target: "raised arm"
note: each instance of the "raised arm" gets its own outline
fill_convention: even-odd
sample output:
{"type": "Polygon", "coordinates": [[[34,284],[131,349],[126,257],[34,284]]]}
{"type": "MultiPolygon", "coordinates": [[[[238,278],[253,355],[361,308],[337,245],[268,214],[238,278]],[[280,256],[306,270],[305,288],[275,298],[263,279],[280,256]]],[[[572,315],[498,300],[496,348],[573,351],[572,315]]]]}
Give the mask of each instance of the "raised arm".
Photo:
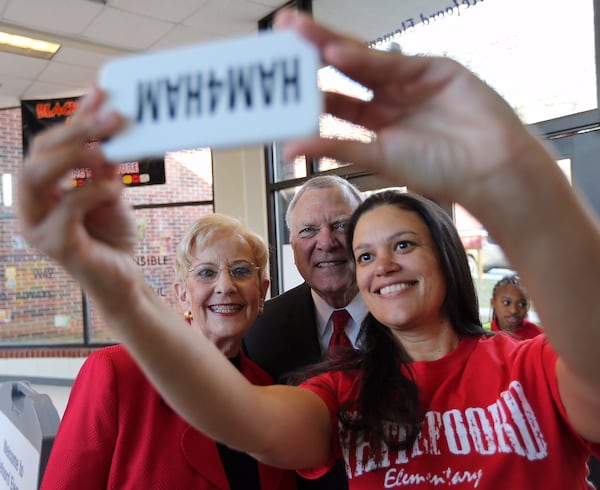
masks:
{"type": "Polygon", "coordinates": [[[509,106],[489,87],[460,65],[448,59],[407,56],[368,49],[363,43],[334,33],[316,24],[306,16],[285,12],[276,19],[278,27],[294,28],[319,46],[325,64],[330,64],[373,91],[373,99],[366,102],[334,94],[327,97],[327,111],[335,115],[373,130],[377,136],[371,144],[315,138],[289,144],[283,152],[286,159],[301,154],[317,157],[326,156],[359,164],[388,176],[390,181],[443,202],[459,202],[477,217],[499,242],[526,283],[548,337],[560,357],[557,370],[561,395],[572,423],[581,434],[594,441],[600,441],[600,304],[598,300],[598,282],[600,278],[600,235],[598,223],[573,192],[544,144],[527,130],[509,106]]]}
{"type": "Polygon", "coordinates": [[[327,462],[331,449],[331,425],[327,407],[315,394],[299,388],[285,387],[257,387],[250,384],[200,331],[191,328],[152,291],[132,258],[132,247],[135,229],[131,211],[122,198],[122,187],[113,165],[105,161],[97,148],[85,148],[86,141],[108,137],[120,129],[124,123],[116,114],[101,114],[102,93],[95,91],[84,98],[78,112],[69,124],[53,128],[36,138],[19,180],[19,210],[22,233],[29,243],[55,258],[79,281],[107,322],[124,343],[158,390],[180,414],[203,432],[233,447],[252,453],[258,458],[275,465],[292,468],[319,465],[327,462]],[[90,167],[94,181],[82,187],[70,187],[70,171],[81,167],[90,167]]]}

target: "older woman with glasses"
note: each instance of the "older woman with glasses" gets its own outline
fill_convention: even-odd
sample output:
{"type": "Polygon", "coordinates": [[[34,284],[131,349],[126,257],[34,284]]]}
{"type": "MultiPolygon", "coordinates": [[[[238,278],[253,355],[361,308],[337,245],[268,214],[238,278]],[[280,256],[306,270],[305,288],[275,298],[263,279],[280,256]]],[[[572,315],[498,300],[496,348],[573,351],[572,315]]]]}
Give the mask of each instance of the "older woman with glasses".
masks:
{"type": "MultiPolygon", "coordinates": [[[[51,453],[42,484],[42,489],[104,489],[108,488],[197,489],[263,489],[284,490],[297,488],[294,472],[277,469],[259,463],[251,457],[214,441],[191,427],[175,413],[150,384],[124,347],[117,345],[98,350],[89,356],[74,383],[70,398],[51,453]]],[[[178,246],[175,260],[176,280],[174,288],[183,310],[183,316],[192,328],[198,330],[226,356],[246,378],[256,384],[265,385],[273,382],[266,373],[242,354],[240,347],[242,339],[261,311],[268,286],[267,271],[268,250],[262,239],[231,217],[214,214],[199,218],[190,227],[178,246]]]]}

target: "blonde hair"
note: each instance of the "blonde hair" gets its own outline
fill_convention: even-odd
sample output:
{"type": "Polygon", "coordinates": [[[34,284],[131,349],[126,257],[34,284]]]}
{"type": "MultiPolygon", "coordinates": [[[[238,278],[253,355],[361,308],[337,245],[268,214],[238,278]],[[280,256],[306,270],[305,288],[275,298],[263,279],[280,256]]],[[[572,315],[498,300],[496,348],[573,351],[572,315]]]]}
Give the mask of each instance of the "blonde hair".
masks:
{"type": "Polygon", "coordinates": [[[269,255],[267,245],[260,236],[252,231],[235,218],[219,213],[215,213],[198,218],[188,229],[177,246],[174,266],[177,281],[184,282],[194,260],[193,249],[200,249],[212,243],[217,236],[225,234],[237,235],[247,242],[251,249],[255,259],[255,265],[259,267],[259,277],[263,280],[268,278],[267,266],[269,255]]]}

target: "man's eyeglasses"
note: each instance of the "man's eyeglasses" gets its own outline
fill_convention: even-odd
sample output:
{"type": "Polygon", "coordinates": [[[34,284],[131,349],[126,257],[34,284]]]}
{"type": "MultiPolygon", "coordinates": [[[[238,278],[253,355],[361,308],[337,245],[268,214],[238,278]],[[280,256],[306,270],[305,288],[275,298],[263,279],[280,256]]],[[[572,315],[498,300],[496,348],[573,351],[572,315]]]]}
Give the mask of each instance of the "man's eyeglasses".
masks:
{"type": "Polygon", "coordinates": [[[220,272],[224,269],[226,269],[233,281],[242,282],[249,280],[259,268],[259,267],[254,264],[247,262],[234,263],[236,264],[217,267],[215,264],[199,264],[195,266],[188,271],[188,275],[191,275],[196,281],[204,283],[213,283],[218,279],[220,272]]]}

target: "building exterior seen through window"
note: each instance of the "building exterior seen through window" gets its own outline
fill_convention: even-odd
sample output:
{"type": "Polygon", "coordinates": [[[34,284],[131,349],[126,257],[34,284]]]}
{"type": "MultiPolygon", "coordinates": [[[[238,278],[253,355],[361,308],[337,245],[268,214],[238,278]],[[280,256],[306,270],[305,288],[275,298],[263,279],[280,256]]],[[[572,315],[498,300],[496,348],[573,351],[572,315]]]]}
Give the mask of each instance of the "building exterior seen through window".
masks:
{"type": "MultiPolygon", "coordinates": [[[[0,346],[75,345],[88,345],[112,343],[116,341],[109,328],[99,317],[93,305],[83,296],[80,288],[61,267],[29,245],[20,235],[15,210],[16,175],[23,164],[21,136],[21,114],[19,109],[0,110],[0,171],[1,179],[0,234],[0,346]]],[[[212,152],[207,149],[198,149],[165,154],[165,184],[128,187],[124,190],[127,199],[134,206],[138,240],[133,257],[151,286],[166,302],[176,308],[180,307],[172,289],[174,274],[173,259],[176,245],[191,221],[201,215],[213,212],[212,152]]]]}
{"type": "Polygon", "coordinates": [[[423,54],[450,57],[464,64],[502,95],[517,112],[525,123],[531,124],[597,108],[597,90],[593,0],[572,0],[567,3],[560,0],[493,0],[481,1],[457,2],[460,6],[450,4],[393,36],[383,35],[381,41],[372,44],[378,49],[399,49],[406,54],[423,54]]]}

